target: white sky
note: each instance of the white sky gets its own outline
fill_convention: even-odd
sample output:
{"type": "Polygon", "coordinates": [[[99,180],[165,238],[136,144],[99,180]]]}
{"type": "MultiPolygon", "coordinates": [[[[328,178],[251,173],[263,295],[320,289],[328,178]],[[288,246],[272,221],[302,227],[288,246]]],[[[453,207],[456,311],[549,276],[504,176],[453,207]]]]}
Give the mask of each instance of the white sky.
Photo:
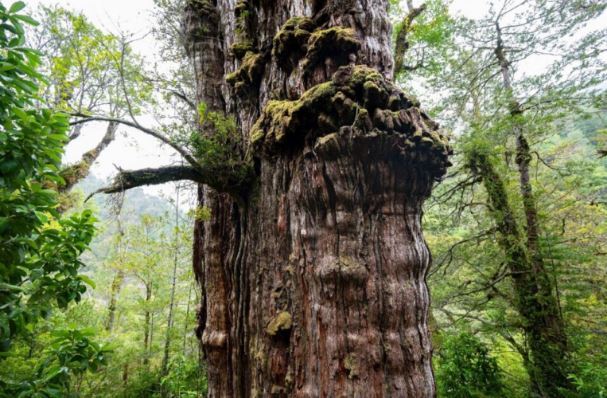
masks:
{"type": "MultiPolygon", "coordinates": [[[[85,14],[94,24],[107,31],[115,33],[122,32],[129,32],[141,37],[147,33],[154,22],[152,15],[154,4],[153,0],[25,0],[33,10],[38,4],[51,5],[56,4],[85,14]]],[[[91,170],[98,177],[105,178],[115,173],[114,165],[126,169],[132,169],[146,167],[157,167],[161,165],[180,161],[171,148],[161,148],[156,140],[133,129],[121,126],[119,132],[129,134],[120,134],[115,141],[102,154],[91,170]]],[[[66,162],[76,161],[84,151],[95,146],[102,136],[105,124],[88,124],[83,130],[82,136],[68,147],[66,153],[66,162]]],[[[456,14],[462,14],[468,17],[477,18],[482,16],[488,10],[489,0],[453,0],[452,9],[456,14]]],[[[153,36],[149,35],[133,44],[134,49],[146,58],[154,59],[156,48],[153,36]]],[[[146,192],[153,193],[163,191],[168,194],[173,191],[172,187],[161,188],[155,187],[148,187],[146,192]]],[[[140,122],[153,128],[154,124],[153,119],[142,117],[140,122]]]]}

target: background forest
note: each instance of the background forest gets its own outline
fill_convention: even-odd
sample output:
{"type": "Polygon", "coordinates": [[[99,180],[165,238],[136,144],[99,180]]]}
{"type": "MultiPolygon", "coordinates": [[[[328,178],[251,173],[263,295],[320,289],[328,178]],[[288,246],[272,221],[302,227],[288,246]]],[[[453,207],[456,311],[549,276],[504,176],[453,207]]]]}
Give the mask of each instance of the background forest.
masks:
{"type": "MultiPolygon", "coordinates": [[[[101,180],[89,171],[103,151],[121,151],[113,145],[120,134],[142,134],[159,139],[165,148],[186,148],[221,162],[235,121],[214,113],[195,101],[193,76],[183,51],[180,13],[184,0],[156,0],[154,37],[160,51],[159,62],[149,62],[132,48],[138,37],[124,32],[110,32],[93,25],[85,16],[59,6],[32,8],[21,2],[0,5],[0,396],[39,397],[194,397],[206,395],[205,362],[195,333],[200,291],[191,268],[193,223],[210,217],[208,208],[192,206],[197,189],[191,184],[169,184],[164,196],[151,195],[138,188],[122,194],[120,183],[101,180]],[[93,128],[103,136],[75,162],[61,162],[65,150],[72,141],[86,140],[93,128]],[[213,123],[221,138],[211,142],[193,140],[197,123],[213,123]]],[[[434,351],[433,362],[439,397],[526,397],[535,395],[549,371],[565,373],[562,397],[607,397],[607,104],[607,4],[602,1],[494,1],[482,18],[471,19],[454,12],[448,0],[391,1],[396,79],[450,134],[454,152],[451,169],[426,203],[422,225],[434,260],[427,279],[431,293],[431,327],[434,351]],[[512,264],[516,255],[539,276],[533,302],[528,296],[526,271],[512,264]],[[556,369],[545,370],[541,357],[560,357],[556,369]],[[536,324],[558,331],[559,336],[542,334],[536,324]]]]}

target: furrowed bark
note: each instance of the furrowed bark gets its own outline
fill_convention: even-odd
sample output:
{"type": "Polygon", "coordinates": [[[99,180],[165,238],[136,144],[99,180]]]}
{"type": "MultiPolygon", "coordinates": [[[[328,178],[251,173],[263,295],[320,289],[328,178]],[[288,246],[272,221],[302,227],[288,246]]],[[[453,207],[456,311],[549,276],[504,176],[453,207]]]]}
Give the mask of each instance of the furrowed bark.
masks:
{"type": "MultiPolygon", "coordinates": [[[[431,397],[435,395],[427,317],[429,295],[424,281],[431,257],[421,234],[421,207],[434,182],[444,174],[450,150],[437,126],[390,82],[393,67],[386,0],[306,1],[265,1],[191,0],[184,17],[188,53],[193,62],[198,84],[198,101],[206,103],[209,110],[235,116],[245,143],[244,155],[254,163],[255,175],[242,201],[208,188],[200,190],[200,204],[210,209],[211,219],[195,226],[194,269],[203,290],[198,329],[208,365],[209,396],[214,397],[378,397],[382,396],[431,397]]],[[[214,134],[202,126],[201,135],[214,134]]]]}

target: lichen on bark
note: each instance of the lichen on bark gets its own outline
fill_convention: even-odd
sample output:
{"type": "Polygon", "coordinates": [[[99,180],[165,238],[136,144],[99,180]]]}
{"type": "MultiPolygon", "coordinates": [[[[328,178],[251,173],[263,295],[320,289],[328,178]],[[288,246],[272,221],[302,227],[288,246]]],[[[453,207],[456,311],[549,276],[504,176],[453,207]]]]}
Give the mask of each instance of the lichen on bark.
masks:
{"type": "Polygon", "coordinates": [[[291,330],[292,324],[292,318],[290,313],[286,311],[282,311],[273,318],[269,323],[265,331],[271,336],[276,336],[278,333],[291,330]]]}

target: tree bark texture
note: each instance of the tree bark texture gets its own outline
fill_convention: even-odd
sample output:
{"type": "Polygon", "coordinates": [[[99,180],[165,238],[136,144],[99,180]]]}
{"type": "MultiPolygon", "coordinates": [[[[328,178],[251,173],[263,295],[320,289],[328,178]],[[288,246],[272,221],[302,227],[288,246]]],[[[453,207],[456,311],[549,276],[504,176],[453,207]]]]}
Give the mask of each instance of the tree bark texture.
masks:
{"type": "MultiPolygon", "coordinates": [[[[194,270],[203,291],[198,330],[208,365],[209,397],[431,397],[435,395],[427,317],[429,298],[425,280],[431,257],[421,232],[421,207],[434,182],[444,174],[450,150],[437,125],[390,82],[393,68],[386,0],[304,1],[276,1],[190,0],[184,16],[188,52],[196,70],[198,99],[211,110],[234,116],[241,130],[244,155],[252,161],[256,178],[239,198],[201,187],[198,200],[212,212],[210,221],[198,221],[195,227],[194,270]]],[[[202,126],[200,134],[213,135],[212,130],[202,126]]]]}

